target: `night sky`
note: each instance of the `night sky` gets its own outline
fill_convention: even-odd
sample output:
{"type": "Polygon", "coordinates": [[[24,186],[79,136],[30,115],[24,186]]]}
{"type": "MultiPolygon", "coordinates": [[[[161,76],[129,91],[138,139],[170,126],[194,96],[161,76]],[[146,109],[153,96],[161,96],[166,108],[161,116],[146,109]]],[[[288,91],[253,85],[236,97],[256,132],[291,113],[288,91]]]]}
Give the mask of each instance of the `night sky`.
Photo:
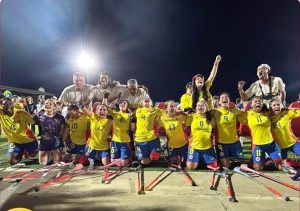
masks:
{"type": "Polygon", "coordinates": [[[174,0],[1,0],[1,84],[23,88],[36,89],[42,86],[49,92],[59,95],[64,87],[72,84],[72,74],[80,69],[74,65],[74,60],[83,48],[88,49],[96,55],[99,66],[93,68],[89,74],[89,82],[95,85],[97,81],[97,74],[104,71],[109,73],[113,79],[125,84],[128,78],[134,78],[149,88],[150,95],[155,102],[170,99],[178,100],[185,91],[185,85],[196,73],[200,73],[208,77],[216,55],[221,54],[222,60],[211,91],[213,95],[218,94],[222,91],[228,91],[234,97],[238,97],[237,82],[244,79],[247,83],[246,88],[257,79],[256,69],[262,62],[271,65],[273,75],[282,77],[286,85],[288,102],[296,99],[300,90],[300,2],[296,0],[272,0],[230,1],[212,0],[204,1],[174,0]]]}

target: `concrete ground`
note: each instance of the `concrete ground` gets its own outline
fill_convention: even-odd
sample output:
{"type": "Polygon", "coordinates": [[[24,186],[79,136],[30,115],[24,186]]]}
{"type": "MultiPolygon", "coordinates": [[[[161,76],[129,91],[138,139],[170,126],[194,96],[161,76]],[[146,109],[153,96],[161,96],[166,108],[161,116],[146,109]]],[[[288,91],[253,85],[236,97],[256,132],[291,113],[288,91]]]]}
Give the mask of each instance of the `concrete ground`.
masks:
{"type": "MultiPolygon", "coordinates": [[[[94,174],[75,177],[68,181],[52,185],[37,192],[33,191],[32,188],[36,184],[41,183],[40,179],[34,179],[14,184],[4,181],[0,181],[0,210],[3,211],[11,208],[22,207],[34,210],[53,210],[57,211],[62,210],[103,210],[107,211],[122,210],[147,210],[151,211],[158,210],[182,210],[186,211],[193,210],[215,210],[220,211],[225,210],[254,211],[252,210],[275,211],[296,211],[300,210],[299,192],[288,188],[263,178],[256,178],[290,197],[291,201],[287,202],[281,199],[276,197],[262,186],[249,179],[237,174],[232,175],[232,180],[238,202],[233,203],[229,202],[224,179],[221,179],[217,192],[209,189],[212,172],[190,172],[191,175],[198,185],[194,187],[189,184],[181,172],[174,172],[150,191],[146,191],[146,195],[137,195],[137,172],[127,172],[117,177],[108,184],[102,184],[99,174],[94,174]]],[[[275,173],[269,173],[274,177],[290,183],[296,186],[300,186],[300,182],[295,182],[289,179],[287,174],[275,173]]],[[[158,175],[161,171],[145,171],[145,183],[146,185],[158,175]]],[[[48,178],[55,176],[57,172],[52,172],[47,175],[48,178]]]]}

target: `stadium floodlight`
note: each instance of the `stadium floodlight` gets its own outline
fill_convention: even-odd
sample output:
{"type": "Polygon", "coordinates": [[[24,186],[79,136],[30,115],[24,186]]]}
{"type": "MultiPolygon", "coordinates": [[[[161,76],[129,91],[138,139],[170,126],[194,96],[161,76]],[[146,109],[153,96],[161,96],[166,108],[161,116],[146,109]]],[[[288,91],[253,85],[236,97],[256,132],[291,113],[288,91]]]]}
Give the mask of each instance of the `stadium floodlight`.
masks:
{"type": "Polygon", "coordinates": [[[88,71],[96,65],[96,63],[94,57],[87,53],[88,52],[82,51],[79,55],[77,59],[77,63],[81,70],[85,73],[86,77],[87,81],[88,79],[88,71]]]}

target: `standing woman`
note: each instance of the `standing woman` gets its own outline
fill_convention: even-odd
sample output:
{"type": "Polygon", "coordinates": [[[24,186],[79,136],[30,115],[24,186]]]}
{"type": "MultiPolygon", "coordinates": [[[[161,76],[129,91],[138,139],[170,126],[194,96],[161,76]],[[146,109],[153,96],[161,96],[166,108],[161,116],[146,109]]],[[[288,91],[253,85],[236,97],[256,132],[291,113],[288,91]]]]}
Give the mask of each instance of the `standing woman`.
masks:
{"type": "Polygon", "coordinates": [[[103,165],[106,165],[110,163],[110,151],[109,136],[111,132],[112,127],[112,123],[111,119],[108,119],[108,106],[101,104],[99,104],[96,109],[96,112],[90,112],[87,108],[83,108],[83,112],[90,117],[90,127],[91,133],[89,138],[88,143],[85,149],[85,156],[81,157],[79,163],[84,164],[89,157],[91,169],[93,167],[95,159],[101,159],[103,165]]]}
{"type": "Polygon", "coordinates": [[[196,107],[197,102],[202,99],[208,102],[208,108],[211,109],[213,108],[212,96],[210,93],[210,89],[211,87],[218,70],[218,67],[221,60],[221,56],[219,54],[216,58],[212,69],[210,75],[206,81],[205,80],[204,76],[200,74],[196,74],[192,79],[192,85],[193,89],[192,98],[192,108],[195,109],[196,107]]]}
{"type": "Polygon", "coordinates": [[[271,127],[270,112],[266,110],[264,112],[263,105],[263,98],[256,96],[251,101],[252,110],[247,111],[246,120],[251,132],[253,145],[255,145],[252,156],[253,158],[253,168],[259,171],[263,169],[265,158],[265,153],[267,153],[274,162],[278,165],[282,160],[282,159],[278,145],[274,142],[271,131],[271,127]]]}
{"type": "Polygon", "coordinates": [[[230,101],[229,94],[224,92],[220,95],[219,102],[219,108],[212,110],[216,124],[216,150],[218,155],[221,159],[222,166],[229,168],[230,166],[230,158],[243,158],[241,144],[239,140],[237,128],[237,120],[241,121],[240,117],[244,116],[245,113],[235,107],[233,108],[230,107],[230,101]]]}
{"type": "Polygon", "coordinates": [[[158,127],[162,127],[166,131],[167,139],[167,143],[170,161],[170,163],[179,162],[186,162],[188,146],[188,143],[187,138],[184,132],[185,123],[187,118],[186,114],[180,113],[176,113],[176,105],[174,101],[171,100],[166,102],[166,112],[163,113],[160,118],[158,127]]]}
{"type": "Polygon", "coordinates": [[[294,134],[291,129],[291,120],[294,118],[300,117],[300,109],[288,109],[282,108],[282,106],[281,101],[277,100],[278,99],[274,99],[270,101],[270,108],[272,112],[271,119],[272,124],[271,131],[276,142],[279,146],[281,150],[282,160],[283,158],[285,162],[287,158],[287,153],[288,151],[292,151],[295,155],[300,156],[300,141],[294,134]]]}
{"type": "Polygon", "coordinates": [[[63,147],[62,138],[65,122],[65,120],[63,116],[55,112],[56,106],[52,99],[47,99],[45,102],[45,112],[35,117],[36,124],[39,124],[41,138],[40,138],[39,161],[41,165],[47,165],[51,160],[51,156],[54,163],[61,161],[62,157],[62,151],[63,147]]]}
{"type": "Polygon", "coordinates": [[[214,124],[214,120],[212,114],[208,110],[208,105],[206,101],[200,100],[196,105],[196,113],[195,113],[188,117],[187,124],[189,126],[191,126],[191,137],[188,152],[187,167],[190,169],[196,169],[201,158],[205,161],[206,164],[215,168],[218,166],[215,152],[212,143],[212,132],[214,124]]]}

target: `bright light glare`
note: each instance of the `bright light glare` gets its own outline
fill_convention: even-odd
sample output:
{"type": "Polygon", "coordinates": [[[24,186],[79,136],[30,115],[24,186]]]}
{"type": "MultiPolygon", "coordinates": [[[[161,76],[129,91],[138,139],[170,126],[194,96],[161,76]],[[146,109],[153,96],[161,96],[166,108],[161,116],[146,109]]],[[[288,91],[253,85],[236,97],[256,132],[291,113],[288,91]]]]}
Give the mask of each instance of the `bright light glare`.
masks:
{"type": "Polygon", "coordinates": [[[95,66],[95,61],[93,57],[87,53],[86,52],[82,52],[78,57],[77,59],[77,63],[79,66],[81,68],[85,70],[90,69],[90,68],[95,66]]]}

